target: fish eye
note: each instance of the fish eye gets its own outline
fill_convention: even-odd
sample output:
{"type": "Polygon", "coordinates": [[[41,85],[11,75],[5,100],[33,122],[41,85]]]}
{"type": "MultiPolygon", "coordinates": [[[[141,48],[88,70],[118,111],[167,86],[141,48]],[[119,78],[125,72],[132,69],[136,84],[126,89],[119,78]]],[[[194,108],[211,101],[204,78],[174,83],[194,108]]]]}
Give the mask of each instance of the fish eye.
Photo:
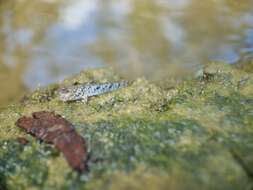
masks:
{"type": "Polygon", "coordinates": [[[69,89],[65,88],[62,88],[58,91],[61,93],[69,93],[70,92],[69,89]]]}

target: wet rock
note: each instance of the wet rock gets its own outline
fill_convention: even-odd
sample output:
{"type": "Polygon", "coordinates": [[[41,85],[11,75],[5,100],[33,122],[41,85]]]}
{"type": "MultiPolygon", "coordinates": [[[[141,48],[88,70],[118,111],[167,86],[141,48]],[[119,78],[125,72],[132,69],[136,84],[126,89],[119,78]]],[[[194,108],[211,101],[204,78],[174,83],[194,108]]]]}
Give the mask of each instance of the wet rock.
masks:
{"type": "MultiPolygon", "coordinates": [[[[85,189],[95,190],[122,189],[163,189],[252,189],[253,143],[253,119],[252,115],[253,101],[253,75],[237,69],[230,65],[215,63],[209,65],[200,72],[198,78],[186,77],[172,89],[167,86],[158,85],[143,78],[135,80],[131,86],[123,90],[92,98],[87,105],[77,102],[65,103],[58,100],[56,96],[52,96],[49,101],[40,101],[45,89],[41,89],[28,96],[25,104],[17,103],[0,112],[0,188],[14,190],[18,187],[22,189],[85,189]],[[78,175],[70,168],[65,160],[54,152],[48,151],[48,145],[30,142],[31,146],[24,148],[12,140],[25,135],[18,128],[14,126],[14,122],[22,115],[27,115],[35,110],[54,110],[58,113],[62,113],[72,122],[77,124],[75,128],[85,139],[89,145],[89,158],[84,156],[83,160],[89,159],[89,172],[78,175]],[[210,74],[210,79],[203,79],[203,72],[210,74]],[[38,151],[39,147],[44,149],[38,151]],[[230,149],[235,151],[230,153],[230,149]]],[[[83,72],[59,84],[60,87],[69,86],[76,82],[83,83],[120,81],[116,74],[106,69],[105,71],[98,70],[83,72]]],[[[59,148],[61,143],[50,133],[58,127],[52,127],[39,138],[46,140],[51,136],[57,144],[59,148]]],[[[44,130],[33,127],[33,133],[44,130]]],[[[38,123],[43,119],[31,118],[38,123]]],[[[73,144],[72,149],[67,156],[72,157],[73,144]]],[[[63,135],[59,135],[64,141],[63,135]]],[[[56,125],[60,125],[58,121],[56,125]]]]}
{"type": "Polygon", "coordinates": [[[31,117],[26,117],[26,116],[19,118],[16,124],[18,127],[24,129],[28,133],[34,136],[38,139],[50,144],[54,144],[57,149],[61,151],[64,155],[69,165],[76,171],[83,172],[85,169],[86,164],[85,163],[87,159],[87,150],[85,141],[75,130],[72,124],[61,116],[56,114],[53,112],[40,111],[42,112],[34,112],[31,117]]]}

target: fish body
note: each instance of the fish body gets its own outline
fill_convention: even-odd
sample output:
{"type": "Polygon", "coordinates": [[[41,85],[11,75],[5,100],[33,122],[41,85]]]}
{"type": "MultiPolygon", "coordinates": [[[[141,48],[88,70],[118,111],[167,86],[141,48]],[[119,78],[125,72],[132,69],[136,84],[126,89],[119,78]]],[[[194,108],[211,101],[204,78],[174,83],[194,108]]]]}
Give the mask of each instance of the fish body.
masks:
{"type": "Polygon", "coordinates": [[[116,83],[112,83],[92,84],[84,84],[76,85],[60,89],[59,91],[58,89],[58,95],[60,100],[65,102],[72,101],[76,101],[81,100],[85,102],[87,102],[88,98],[90,97],[99,95],[114,91],[121,88],[128,86],[128,83],[126,82],[114,82],[116,83]]]}

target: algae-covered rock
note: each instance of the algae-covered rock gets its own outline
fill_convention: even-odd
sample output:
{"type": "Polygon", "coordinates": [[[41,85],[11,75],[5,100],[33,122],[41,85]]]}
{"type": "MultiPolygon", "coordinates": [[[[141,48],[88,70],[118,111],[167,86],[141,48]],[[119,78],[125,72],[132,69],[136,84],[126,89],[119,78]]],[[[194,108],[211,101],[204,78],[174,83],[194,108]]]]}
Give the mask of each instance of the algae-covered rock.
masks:
{"type": "Polygon", "coordinates": [[[60,84],[50,86],[27,95],[19,104],[11,105],[0,114],[0,189],[75,189],[106,190],[149,189],[153,190],[164,189],[247,189],[252,190],[253,184],[253,75],[225,64],[211,63],[197,77],[184,80],[180,84],[169,89],[152,83],[142,78],[134,80],[129,87],[107,94],[91,98],[87,104],[79,102],[71,102],[67,103],[59,101],[55,93],[58,88],[78,83],[103,82],[112,82],[121,80],[111,69],[105,69],[86,71],[64,81],[60,84]],[[87,142],[89,155],[88,170],[80,175],[71,169],[66,162],[62,154],[55,150],[52,146],[39,142],[16,127],[15,122],[23,115],[30,116],[34,111],[53,111],[61,115],[71,122],[87,142]],[[30,142],[23,146],[15,140],[19,137],[25,137],[30,142]]]}

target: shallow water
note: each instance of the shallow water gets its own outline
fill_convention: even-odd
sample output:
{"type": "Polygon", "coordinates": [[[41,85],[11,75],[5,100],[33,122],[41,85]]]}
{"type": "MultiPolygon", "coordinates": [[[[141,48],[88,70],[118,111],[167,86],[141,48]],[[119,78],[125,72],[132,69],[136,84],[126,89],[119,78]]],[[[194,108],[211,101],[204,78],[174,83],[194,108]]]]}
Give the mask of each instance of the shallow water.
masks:
{"type": "Polygon", "coordinates": [[[6,1],[0,0],[0,85],[1,92],[0,97],[0,107],[19,98],[28,89],[33,89],[39,85],[43,86],[58,81],[83,69],[111,66],[123,75],[131,79],[143,75],[150,79],[161,80],[165,77],[188,71],[194,71],[210,61],[217,60],[229,63],[235,63],[245,55],[253,52],[253,0],[234,1],[228,0],[207,0],[203,1],[195,0],[94,0],[40,0],[36,1],[24,0],[10,0],[6,1]]]}

